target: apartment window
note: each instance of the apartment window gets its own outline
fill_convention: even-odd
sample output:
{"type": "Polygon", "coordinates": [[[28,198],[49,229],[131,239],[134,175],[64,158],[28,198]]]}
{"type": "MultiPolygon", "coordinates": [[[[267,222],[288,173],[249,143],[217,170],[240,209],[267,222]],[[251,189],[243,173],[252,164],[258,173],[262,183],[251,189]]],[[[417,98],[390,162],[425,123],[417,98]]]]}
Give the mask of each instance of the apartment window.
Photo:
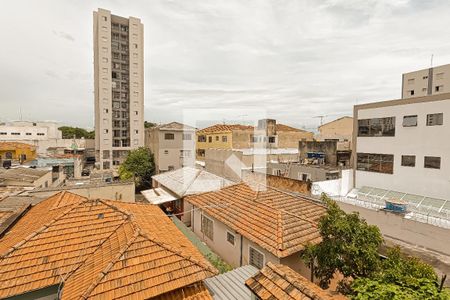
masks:
{"type": "Polygon", "coordinates": [[[227,142],[227,136],[222,136],[222,142],[227,142]]]}
{"type": "Polygon", "coordinates": [[[109,112],[108,109],[104,108],[106,109],[103,109],[103,112],[106,114],[109,112]]]}
{"type": "Polygon", "coordinates": [[[138,46],[135,42],[133,45],[134,50],[135,49],[139,48],[138,47],[138,46]]]}
{"type": "Polygon", "coordinates": [[[113,130],[113,137],[118,138],[116,137],[120,137],[120,130],[113,130]]]}
{"type": "Polygon", "coordinates": [[[113,142],[113,146],[116,147],[120,147],[120,140],[114,140],[113,142]]]}
{"type": "Polygon", "coordinates": [[[209,136],[208,138],[208,142],[211,143],[212,143],[212,136],[209,136]]]}
{"type": "Polygon", "coordinates": [[[15,136],[20,135],[22,135],[18,132],[12,132],[11,135],[17,135],[15,136]]]}
{"type": "Polygon", "coordinates": [[[227,231],[227,242],[228,242],[232,245],[234,246],[235,244],[235,235],[230,232],[227,231]]]}
{"type": "Polygon", "coordinates": [[[411,96],[415,95],[414,94],[414,90],[410,90],[409,92],[408,90],[408,94],[411,96]]]}
{"type": "Polygon", "coordinates": [[[427,80],[428,78],[428,76],[423,76],[423,80],[427,80]]]}
{"type": "Polygon", "coordinates": [[[108,63],[108,58],[104,57],[102,59],[103,64],[104,63],[108,63]]]}
{"type": "Polygon", "coordinates": [[[110,162],[109,161],[105,161],[104,163],[103,161],[103,169],[109,169],[110,167],[110,162]]]}
{"type": "Polygon", "coordinates": [[[102,20],[105,21],[107,21],[107,17],[106,16],[102,16],[102,20]]]}
{"type": "Polygon", "coordinates": [[[135,134],[138,134],[140,132],[137,130],[135,130],[135,134]]]}
{"type": "Polygon", "coordinates": [[[441,162],[441,158],[440,157],[436,157],[426,156],[424,158],[424,168],[440,169],[441,162]]]}
{"type": "Polygon", "coordinates": [[[250,246],[249,247],[249,264],[259,269],[262,269],[264,266],[264,254],[261,252],[250,246]]]}
{"type": "Polygon", "coordinates": [[[219,136],[215,136],[215,140],[218,141],[219,141],[219,136]]]}
{"type": "Polygon", "coordinates": [[[109,29],[105,26],[102,26],[102,31],[107,32],[108,30],[109,29]]]}
{"type": "Polygon", "coordinates": [[[106,150],[103,150],[103,155],[102,153],[103,159],[109,159],[110,157],[110,151],[106,150]]]}
{"type": "Polygon", "coordinates": [[[436,79],[441,80],[439,79],[444,79],[444,73],[437,73],[436,75],[436,79]]]}
{"type": "Polygon", "coordinates": [[[168,171],[172,171],[176,168],[172,165],[169,165],[168,167],[168,171]]]}
{"type": "Polygon", "coordinates": [[[44,136],[46,134],[44,133],[37,133],[38,136],[44,136]]]}
{"type": "Polygon", "coordinates": [[[363,153],[357,153],[357,170],[389,174],[393,174],[394,155],[385,154],[363,153]]]}
{"type": "Polygon", "coordinates": [[[387,117],[385,118],[380,118],[366,119],[358,120],[358,136],[365,137],[391,136],[395,136],[395,117],[387,117]]]}
{"type": "Polygon", "coordinates": [[[275,143],[275,137],[273,136],[272,136],[268,137],[269,144],[270,143],[275,143]]]}
{"type": "Polygon", "coordinates": [[[443,85],[438,85],[440,86],[436,86],[435,89],[436,92],[441,92],[445,89],[442,88],[444,88],[443,85]]]}
{"type": "Polygon", "coordinates": [[[0,132],[0,135],[7,135],[7,132],[0,132]]]}
{"type": "Polygon", "coordinates": [[[416,157],[413,155],[402,155],[401,164],[401,166],[411,167],[415,167],[415,163],[416,157]]]}
{"type": "Polygon", "coordinates": [[[198,149],[197,151],[197,155],[200,157],[205,157],[205,150],[203,149],[198,149]]]}
{"type": "Polygon", "coordinates": [[[166,155],[170,153],[169,152],[168,150],[164,150],[164,154],[166,155]]]}
{"type": "Polygon", "coordinates": [[[190,134],[183,133],[182,138],[184,140],[191,140],[192,139],[192,135],[190,134]]]}
{"type": "Polygon", "coordinates": [[[110,131],[108,129],[104,129],[103,133],[104,131],[104,134],[106,134],[110,131]]]}
{"type": "Polygon", "coordinates": [[[201,232],[207,237],[211,240],[213,240],[214,235],[213,226],[213,221],[209,218],[204,215],[202,215],[201,224],[201,232]]]}
{"type": "Polygon", "coordinates": [[[408,84],[409,85],[413,85],[415,81],[415,79],[409,79],[407,80],[408,84]]]}
{"type": "Polygon", "coordinates": [[[166,141],[167,140],[174,140],[174,136],[175,137],[173,133],[165,133],[164,137],[166,141]]]}
{"type": "Polygon", "coordinates": [[[27,132],[26,135],[28,136],[32,135],[32,134],[27,132]]]}
{"type": "Polygon", "coordinates": [[[427,88],[422,88],[422,92],[427,92],[427,88]]]}
{"type": "Polygon", "coordinates": [[[206,142],[206,136],[204,135],[199,135],[198,138],[198,142],[206,142]]]}
{"type": "Polygon", "coordinates": [[[427,126],[432,126],[443,125],[443,113],[436,113],[432,114],[427,114],[427,126]]]}
{"type": "Polygon", "coordinates": [[[138,115],[138,111],[134,111],[135,115],[138,115]]]}
{"type": "Polygon", "coordinates": [[[404,116],[403,119],[403,127],[413,127],[417,126],[417,120],[418,116],[416,115],[410,115],[408,116],[404,116]]]}

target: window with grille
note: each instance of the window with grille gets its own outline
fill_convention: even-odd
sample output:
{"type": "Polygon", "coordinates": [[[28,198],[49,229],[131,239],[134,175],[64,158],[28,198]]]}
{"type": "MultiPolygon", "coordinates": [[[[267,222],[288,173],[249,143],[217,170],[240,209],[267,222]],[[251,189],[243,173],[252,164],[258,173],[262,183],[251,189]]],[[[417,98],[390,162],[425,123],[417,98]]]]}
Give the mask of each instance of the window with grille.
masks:
{"type": "Polygon", "coordinates": [[[227,241],[234,246],[235,244],[235,235],[227,231],[227,241]]]}
{"type": "Polygon", "coordinates": [[[201,232],[207,237],[211,240],[213,240],[214,233],[213,228],[213,221],[209,218],[204,215],[202,215],[201,224],[201,232]]]}
{"type": "Polygon", "coordinates": [[[264,254],[257,250],[252,247],[249,247],[249,264],[257,268],[262,269],[264,265],[264,254]]]}
{"type": "Polygon", "coordinates": [[[417,158],[413,155],[402,155],[401,165],[404,166],[411,167],[415,167],[415,158],[417,158]]]}
{"type": "Polygon", "coordinates": [[[408,116],[404,116],[403,119],[403,127],[413,127],[417,126],[417,115],[410,115],[408,116]]]}
{"type": "Polygon", "coordinates": [[[424,158],[424,168],[439,169],[440,169],[441,162],[441,158],[440,157],[436,157],[426,156],[424,158]]]}
{"type": "Polygon", "coordinates": [[[174,140],[174,136],[175,137],[173,133],[165,133],[164,137],[165,135],[165,140],[174,140]]]}
{"type": "Polygon", "coordinates": [[[443,125],[443,113],[435,113],[433,114],[428,114],[427,117],[427,126],[430,126],[443,125]]]}

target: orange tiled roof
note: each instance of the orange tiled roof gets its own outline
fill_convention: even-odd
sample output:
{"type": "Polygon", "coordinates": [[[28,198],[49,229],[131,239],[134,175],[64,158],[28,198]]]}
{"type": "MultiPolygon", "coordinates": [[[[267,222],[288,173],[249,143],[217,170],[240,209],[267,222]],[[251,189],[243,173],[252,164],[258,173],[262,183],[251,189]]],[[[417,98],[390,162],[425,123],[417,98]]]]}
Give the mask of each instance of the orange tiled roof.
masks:
{"type": "Polygon", "coordinates": [[[197,133],[213,133],[226,132],[230,132],[234,130],[252,130],[255,128],[252,126],[236,124],[217,124],[197,131],[197,133]]]}
{"type": "Polygon", "coordinates": [[[300,129],[289,126],[282,124],[276,124],[276,130],[279,131],[290,131],[303,132],[307,132],[307,131],[300,129]]]}
{"type": "Polygon", "coordinates": [[[0,150],[6,151],[7,150],[14,150],[18,148],[27,148],[33,150],[37,149],[36,148],[34,145],[26,144],[28,143],[12,142],[0,142],[0,150]]]}
{"type": "Polygon", "coordinates": [[[288,194],[269,187],[258,186],[258,189],[252,188],[244,182],[221,189],[223,190],[184,197],[195,206],[200,206],[209,215],[217,219],[278,257],[285,257],[302,250],[307,243],[315,243],[320,242],[320,234],[317,228],[317,223],[319,219],[326,211],[324,207],[306,199],[288,194]]]}
{"type": "Polygon", "coordinates": [[[0,299],[59,284],[64,280],[62,299],[84,298],[111,299],[130,296],[130,292],[138,298],[148,298],[175,291],[198,282],[216,273],[216,271],[158,207],[150,205],[102,200],[92,200],[67,192],[62,192],[41,202],[31,209],[0,241],[0,299]]]}
{"type": "Polygon", "coordinates": [[[278,299],[281,300],[303,300],[312,299],[317,300],[348,299],[342,295],[335,295],[323,290],[318,286],[305,278],[287,266],[279,264],[274,264],[270,262],[255,275],[247,280],[246,284],[257,296],[263,300],[267,299],[274,300],[278,299]]]}

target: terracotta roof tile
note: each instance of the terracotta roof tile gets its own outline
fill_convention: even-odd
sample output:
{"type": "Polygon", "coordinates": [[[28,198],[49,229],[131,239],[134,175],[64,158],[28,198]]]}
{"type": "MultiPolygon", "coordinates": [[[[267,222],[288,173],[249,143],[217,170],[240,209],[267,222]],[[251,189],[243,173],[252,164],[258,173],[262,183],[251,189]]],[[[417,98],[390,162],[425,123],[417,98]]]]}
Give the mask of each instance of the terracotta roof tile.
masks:
{"type": "Polygon", "coordinates": [[[8,297],[58,284],[64,279],[63,299],[81,298],[96,298],[109,299],[127,297],[149,298],[194,284],[216,273],[216,271],[158,207],[150,205],[102,200],[90,200],[67,192],[63,192],[44,200],[33,208],[23,217],[17,223],[0,242],[1,247],[0,262],[0,298],[8,297]]]}
{"type": "Polygon", "coordinates": [[[318,219],[326,212],[324,207],[307,199],[290,195],[272,188],[259,185],[251,187],[247,184],[241,183],[221,189],[223,190],[185,197],[185,200],[196,206],[201,206],[205,212],[238,232],[278,257],[285,257],[302,250],[307,243],[315,243],[320,242],[320,235],[317,226],[318,219]]]}
{"type": "Polygon", "coordinates": [[[342,295],[332,294],[323,290],[318,286],[305,278],[287,266],[279,264],[274,264],[270,262],[255,275],[246,281],[246,284],[257,296],[263,300],[267,299],[274,300],[287,300],[294,299],[303,300],[312,299],[317,300],[348,299],[342,295]]]}
{"type": "Polygon", "coordinates": [[[236,130],[254,130],[254,126],[235,124],[217,124],[197,131],[197,133],[203,134],[204,133],[213,133],[230,132],[236,130]]]}

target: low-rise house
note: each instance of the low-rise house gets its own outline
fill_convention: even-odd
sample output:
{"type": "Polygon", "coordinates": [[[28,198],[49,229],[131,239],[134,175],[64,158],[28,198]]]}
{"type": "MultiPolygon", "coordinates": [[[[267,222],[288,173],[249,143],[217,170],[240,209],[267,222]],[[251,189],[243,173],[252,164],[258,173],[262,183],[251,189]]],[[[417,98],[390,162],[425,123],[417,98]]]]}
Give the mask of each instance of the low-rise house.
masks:
{"type": "Polygon", "coordinates": [[[147,299],[198,299],[212,299],[202,281],[218,273],[211,265],[158,207],[151,205],[97,199],[93,201],[69,192],[61,192],[41,202],[28,211],[0,240],[0,298],[16,297],[23,299],[116,299],[120,298],[147,299]]]}
{"type": "Polygon", "coordinates": [[[185,167],[180,169],[156,175],[152,177],[152,183],[153,189],[146,190],[141,192],[148,202],[155,205],[159,205],[164,211],[177,215],[185,224],[190,225],[190,212],[191,206],[183,200],[185,196],[218,190],[222,188],[233,184],[233,182],[203,170],[197,169],[190,167],[185,167]]]}
{"type": "Polygon", "coordinates": [[[331,121],[320,126],[318,128],[319,133],[316,135],[315,139],[319,141],[335,140],[339,142],[347,142],[351,144],[353,132],[353,118],[349,116],[345,116],[332,121],[331,121]]]}
{"type": "Polygon", "coordinates": [[[0,142],[0,168],[4,162],[8,161],[12,164],[15,163],[19,163],[21,164],[31,160],[35,159],[36,155],[36,147],[25,143],[15,142],[0,142]]]}
{"type": "Polygon", "coordinates": [[[258,273],[246,281],[246,285],[254,294],[259,299],[264,300],[268,299],[273,300],[299,299],[306,300],[330,300],[334,299],[339,300],[343,300],[347,299],[345,296],[327,291],[325,291],[315,284],[302,276],[287,266],[280,264],[275,264],[270,262],[264,267],[258,273]]]}
{"type": "Polygon", "coordinates": [[[52,176],[52,170],[43,168],[41,169],[28,168],[22,167],[7,169],[0,169],[0,184],[4,186],[17,186],[40,187],[48,187],[52,186],[53,181],[52,176]]]}
{"type": "Polygon", "coordinates": [[[238,267],[249,264],[260,269],[269,262],[286,265],[305,276],[310,276],[310,270],[302,261],[299,256],[307,244],[314,244],[320,242],[321,238],[317,225],[319,219],[325,212],[325,207],[304,197],[297,197],[270,187],[257,184],[251,186],[244,183],[240,183],[215,191],[185,197],[185,201],[192,203],[193,209],[191,216],[191,229],[216,253],[225,261],[234,267],[238,267]]]}
{"type": "Polygon", "coordinates": [[[172,122],[167,124],[157,126],[145,129],[145,146],[151,150],[154,155],[156,171],[158,173],[169,171],[181,168],[185,166],[194,166],[195,162],[195,128],[193,127],[176,122],[172,122]]]}

